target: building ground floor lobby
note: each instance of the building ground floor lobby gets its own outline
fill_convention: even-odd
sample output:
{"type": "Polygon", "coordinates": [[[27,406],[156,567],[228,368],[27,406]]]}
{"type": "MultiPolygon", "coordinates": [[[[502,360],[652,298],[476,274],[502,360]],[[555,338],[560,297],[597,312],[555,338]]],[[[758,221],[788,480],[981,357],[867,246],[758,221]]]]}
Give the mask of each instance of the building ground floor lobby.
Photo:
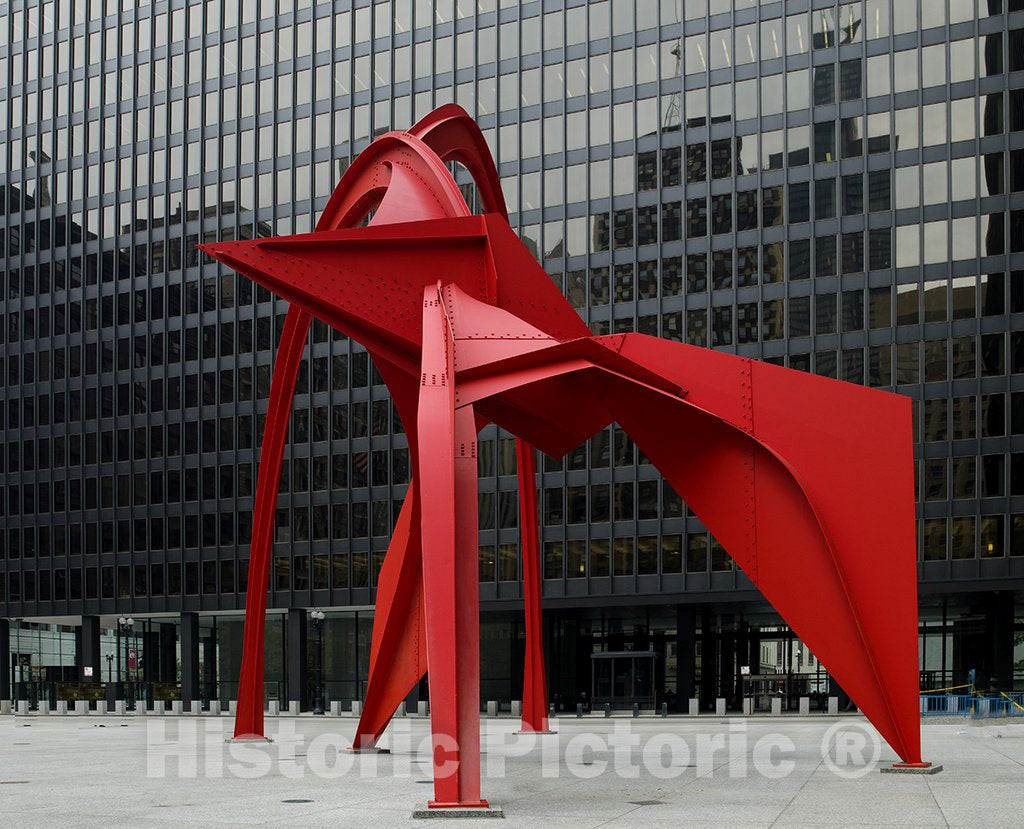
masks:
{"type": "MultiPolygon", "coordinates": [[[[722,697],[730,710],[740,710],[747,696],[755,710],[768,709],[772,698],[781,697],[784,710],[796,708],[799,697],[810,697],[812,708],[823,706],[826,696],[839,696],[841,707],[850,703],[819,661],[764,601],[697,602],[608,604],[582,601],[577,605],[544,604],[544,640],[550,702],[559,713],[603,707],[684,710],[692,696],[707,710],[722,697]]],[[[77,617],[0,619],[0,699],[28,700],[30,707],[56,704],[56,699],[125,699],[130,707],[142,700],[147,706],[179,699],[187,706],[219,701],[224,710],[235,697],[243,647],[243,614],[234,612],[134,615],[120,614],[77,617]]],[[[922,593],[920,604],[920,674],[922,691],[972,683],[979,692],[1024,690],[1024,591],[922,593]]],[[[266,614],[266,701],[299,702],[302,711],[339,701],[344,709],[364,697],[371,645],[373,608],[323,608],[323,622],[311,618],[311,608],[272,609],[266,614]]],[[[485,602],[481,614],[481,706],[492,700],[506,711],[521,697],[524,645],[522,611],[510,606],[490,607],[485,602]]],[[[410,704],[429,698],[425,680],[409,694],[410,704]]]]}

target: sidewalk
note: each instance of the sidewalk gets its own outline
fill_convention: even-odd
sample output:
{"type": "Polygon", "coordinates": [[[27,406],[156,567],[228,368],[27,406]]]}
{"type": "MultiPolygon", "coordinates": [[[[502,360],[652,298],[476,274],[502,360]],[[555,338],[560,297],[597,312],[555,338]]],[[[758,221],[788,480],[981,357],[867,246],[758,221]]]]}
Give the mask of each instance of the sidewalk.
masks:
{"type": "MultiPolygon", "coordinates": [[[[935,776],[887,775],[872,769],[854,780],[831,772],[820,754],[823,734],[843,719],[819,717],[689,718],[560,718],[558,736],[533,738],[526,753],[503,737],[484,744],[483,794],[505,812],[505,822],[458,821],[455,825],[510,827],[881,826],[1020,826],[1023,801],[1024,722],[984,725],[968,720],[949,725],[924,723],[925,758],[944,764],[946,770],[935,776]],[[692,747],[716,738],[729,739],[742,733],[742,739],[703,768],[699,750],[687,762],[665,763],[664,773],[652,774],[641,754],[666,738],[692,747]],[[775,736],[791,741],[792,770],[774,779],[755,772],[759,741],[775,736]],[[576,737],[607,746],[586,752],[573,772],[556,758],[576,737]],[[616,728],[628,730],[638,742],[634,748],[610,748],[616,728]],[[619,762],[638,769],[633,777],[619,773],[619,762]],[[546,765],[545,750],[557,759],[546,765]]],[[[428,735],[427,720],[410,717],[385,738],[395,746],[391,755],[337,755],[350,742],[352,719],[308,717],[267,720],[274,743],[246,746],[239,762],[224,741],[231,731],[226,717],[6,717],[0,718],[0,792],[3,796],[0,827],[130,827],[134,829],[263,826],[287,827],[414,826],[409,815],[433,795],[430,775],[401,744],[402,733],[415,743],[428,735]],[[313,773],[314,756],[320,753],[330,773],[343,760],[352,764],[344,775],[313,773]],[[281,748],[295,731],[303,739],[291,758],[280,756],[281,748]],[[183,736],[190,731],[195,744],[182,750],[183,736]],[[151,777],[154,767],[164,770],[166,777],[151,777]],[[192,763],[195,776],[179,777],[192,763]]],[[[511,733],[515,724],[504,718],[483,725],[511,733]]],[[[882,743],[879,761],[891,763],[896,756],[882,743]]],[[[867,728],[862,718],[845,718],[858,729],[867,728]]]]}

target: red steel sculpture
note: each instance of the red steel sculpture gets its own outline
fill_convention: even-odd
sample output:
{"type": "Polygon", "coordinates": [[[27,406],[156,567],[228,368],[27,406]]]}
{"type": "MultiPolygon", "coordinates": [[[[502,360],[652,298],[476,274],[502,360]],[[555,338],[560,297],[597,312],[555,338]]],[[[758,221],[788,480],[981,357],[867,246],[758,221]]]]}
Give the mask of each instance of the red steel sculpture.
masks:
{"type": "Polygon", "coordinates": [[[908,398],[637,333],[594,336],[511,229],[494,165],[478,127],[458,105],[437,109],[408,131],[384,134],[358,156],[335,190],[312,234],[202,245],[202,250],[290,302],[273,374],[255,501],[242,663],[235,737],[262,737],[264,628],[269,558],[280,470],[296,378],[313,315],[364,345],[388,387],[409,439],[413,475],[378,580],[368,682],[354,749],[373,748],[398,705],[426,672],[430,691],[436,807],[480,806],[479,627],[476,435],[490,421],[516,435],[527,637],[523,730],[546,731],[546,694],[540,628],[540,579],[533,447],[560,457],[612,422],[618,423],[722,544],[760,591],[823,663],[906,764],[920,765],[915,527],[911,402],[908,398]],[[458,161],[472,173],[484,212],[473,216],[446,165],[458,161]]]}

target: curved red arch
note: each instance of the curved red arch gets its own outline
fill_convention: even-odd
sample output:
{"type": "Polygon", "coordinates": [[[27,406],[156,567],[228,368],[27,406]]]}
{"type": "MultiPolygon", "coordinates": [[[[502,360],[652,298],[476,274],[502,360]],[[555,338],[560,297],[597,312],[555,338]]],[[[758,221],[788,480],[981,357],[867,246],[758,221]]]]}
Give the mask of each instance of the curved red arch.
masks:
{"type": "Polygon", "coordinates": [[[464,165],[472,175],[486,212],[499,213],[507,222],[508,214],[498,174],[484,137],[475,121],[457,104],[449,104],[436,109],[414,125],[409,132],[419,138],[444,161],[455,160],[464,165]]]}

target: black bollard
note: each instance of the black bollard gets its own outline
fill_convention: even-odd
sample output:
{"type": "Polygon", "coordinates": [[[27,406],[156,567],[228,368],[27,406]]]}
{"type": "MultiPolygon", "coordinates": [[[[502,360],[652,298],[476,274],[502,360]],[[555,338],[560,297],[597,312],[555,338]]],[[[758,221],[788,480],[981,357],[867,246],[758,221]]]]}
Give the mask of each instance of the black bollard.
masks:
{"type": "Polygon", "coordinates": [[[661,706],[661,717],[668,717],[668,704],[664,701],[661,706]]]}
{"type": "Polygon", "coordinates": [[[633,717],[635,718],[639,717],[640,713],[639,703],[634,703],[633,706],[633,717]]]}
{"type": "Polygon", "coordinates": [[[582,718],[583,714],[583,707],[582,703],[577,703],[576,710],[576,714],[577,718],[582,718]]]}
{"type": "Polygon", "coordinates": [[[611,707],[609,703],[605,703],[604,706],[604,716],[607,718],[611,716],[611,707]]]}

